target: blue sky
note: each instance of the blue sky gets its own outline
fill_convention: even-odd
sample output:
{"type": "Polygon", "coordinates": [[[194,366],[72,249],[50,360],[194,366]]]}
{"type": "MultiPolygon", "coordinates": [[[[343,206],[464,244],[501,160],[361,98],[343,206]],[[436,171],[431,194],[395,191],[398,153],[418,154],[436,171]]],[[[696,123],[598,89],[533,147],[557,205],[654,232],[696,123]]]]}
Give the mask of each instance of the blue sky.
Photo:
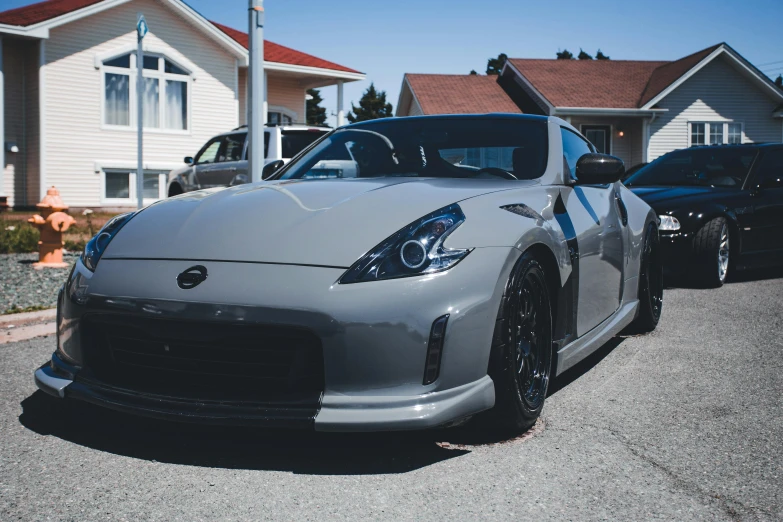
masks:
{"type": "MultiPolygon", "coordinates": [[[[467,73],[472,69],[484,73],[487,58],[503,52],[512,57],[554,58],[556,50],[566,48],[577,54],[580,47],[592,55],[599,48],[614,59],[676,59],[719,42],[724,41],[773,78],[783,71],[783,32],[780,28],[783,11],[782,0],[658,0],[653,2],[593,0],[589,2],[579,1],[455,0],[265,0],[267,39],[366,72],[368,81],[346,84],[346,107],[357,101],[371,81],[386,93],[395,108],[403,73],[467,73]]],[[[208,18],[245,31],[247,24],[247,0],[188,0],[189,4],[208,18]]],[[[322,89],[328,113],[336,111],[336,87],[322,89]]],[[[1,10],[32,3],[28,0],[0,0],[1,10]]]]}

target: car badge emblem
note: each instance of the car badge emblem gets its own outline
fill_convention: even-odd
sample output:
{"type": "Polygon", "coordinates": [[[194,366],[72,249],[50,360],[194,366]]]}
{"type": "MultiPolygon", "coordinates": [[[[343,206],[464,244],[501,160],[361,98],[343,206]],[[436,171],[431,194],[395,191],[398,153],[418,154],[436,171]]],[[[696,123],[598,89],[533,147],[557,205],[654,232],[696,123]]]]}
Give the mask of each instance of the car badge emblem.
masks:
{"type": "Polygon", "coordinates": [[[207,268],[201,265],[195,265],[180,273],[177,277],[177,284],[182,289],[191,289],[197,286],[207,279],[207,268]]]}

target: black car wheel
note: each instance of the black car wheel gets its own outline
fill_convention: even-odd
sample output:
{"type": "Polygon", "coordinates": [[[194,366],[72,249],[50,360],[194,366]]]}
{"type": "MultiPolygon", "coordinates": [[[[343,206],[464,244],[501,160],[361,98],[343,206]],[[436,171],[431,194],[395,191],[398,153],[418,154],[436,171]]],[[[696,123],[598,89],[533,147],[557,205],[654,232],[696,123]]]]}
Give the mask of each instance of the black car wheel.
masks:
{"type": "Polygon", "coordinates": [[[494,333],[489,372],[495,386],[496,403],[490,415],[496,428],[510,435],[521,433],[532,426],[541,413],[548,388],[552,366],[552,317],[549,291],[543,267],[531,253],[524,253],[517,262],[507,285],[494,333]]]}
{"type": "Polygon", "coordinates": [[[658,229],[651,223],[647,226],[640,263],[638,298],[639,298],[639,313],[629,329],[634,333],[648,333],[656,328],[662,312],[663,288],[663,267],[661,259],[658,229]]]}
{"type": "Polygon", "coordinates": [[[693,246],[693,256],[691,266],[691,277],[702,286],[713,288],[722,286],[726,280],[730,266],[730,235],[729,224],[725,218],[720,217],[712,220],[705,224],[695,235],[693,246]]]}

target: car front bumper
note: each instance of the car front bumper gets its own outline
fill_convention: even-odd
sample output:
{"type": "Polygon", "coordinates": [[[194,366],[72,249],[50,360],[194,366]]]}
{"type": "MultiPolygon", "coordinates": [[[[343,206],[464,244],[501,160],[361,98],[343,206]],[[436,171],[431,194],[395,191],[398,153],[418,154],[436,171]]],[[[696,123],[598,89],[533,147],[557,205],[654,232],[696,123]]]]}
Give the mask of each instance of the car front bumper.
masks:
{"type": "Polygon", "coordinates": [[[78,262],[58,301],[58,347],[50,362],[35,371],[35,383],[48,394],[65,399],[75,399],[126,412],[176,421],[311,428],[321,431],[375,431],[421,429],[447,425],[494,406],[494,385],[487,375],[490,346],[504,284],[519,252],[511,248],[476,249],[455,267],[440,274],[387,281],[341,285],[335,283],[344,270],[328,268],[240,263],[200,262],[209,268],[208,281],[191,290],[180,290],[176,284],[176,276],[196,261],[103,259],[94,274],[78,262]],[[310,329],[320,340],[323,352],[324,387],[316,405],[298,404],[294,401],[245,401],[240,397],[220,400],[135,389],[96,378],[86,360],[85,318],[102,314],[157,320],[189,320],[204,324],[271,324],[310,329]],[[438,379],[430,385],[422,384],[430,330],[434,319],[449,314],[438,379]]]}
{"type": "Polygon", "coordinates": [[[679,232],[671,233],[662,232],[660,235],[660,242],[664,269],[667,274],[676,275],[683,275],[688,269],[690,262],[692,250],[692,234],[679,232]]]}

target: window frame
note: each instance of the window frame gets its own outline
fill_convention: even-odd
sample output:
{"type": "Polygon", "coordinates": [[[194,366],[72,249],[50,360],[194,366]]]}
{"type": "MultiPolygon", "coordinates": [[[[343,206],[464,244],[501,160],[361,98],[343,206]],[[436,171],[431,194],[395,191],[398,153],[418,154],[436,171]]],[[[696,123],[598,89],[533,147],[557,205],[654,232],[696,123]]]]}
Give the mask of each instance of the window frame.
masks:
{"type": "Polygon", "coordinates": [[[744,122],[738,121],[720,121],[698,120],[688,120],[687,126],[688,147],[718,145],[730,145],[729,140],[729,125],[735,124],[740,125],[740,144],[749,143],[745,139],[744,122]],[[693,132],[692,127],[696,124],[704,125],[704,134],[705,144],[695,144],[692,142],[693,132]],[[722,142],[717,144],[710,143],[711,130],[712,126],[721,126],[722,132],[722,142]]]}
{"type": "MultiPolygon", "coordinates": [[[[102,206],[133,206],[137,205],[136,179],[136,169],[107,167],[100,170],[100,198],[102,206]],[[128,198],[110,198],[106,196],[106,173],[111,173],[128,174],[129,184],[129,194],[128,198]]],[[[166,190],[167,190],[168,175],[165,171],[157,169],[145,169],[144,175],[158,175],[158,198],[144,198],[143,200],[145,205],[163,199],[167,196],[166,190]]]]}
{"type": "MultiPolygon", "coordinates": [[[[158,60],[158,70],[142,69],[143,78],[153,78],[158,80],[158,94],[159,98],[158,109],[158,127],[152,127],[144,126],[144,133],[187,135],[192,135],[192,89],[194,74],[192,69],[184,66],[178,61],[161,52],[144,52],[144,58],[155,56],[158,60]],[[165,92],[166,80],[179,81],[186,84],[186,129],[170,129],[162,126],[165,121],[166,99],[165,92]],[[184,75],[165,72],[165,61],[168,61],[188,73],[184,75]]],[[[101,79],[101,98],[100,102],[101,124],[101,130],[113,130],[129,132],[137,132],[137,78],[136,53],[123,52],[103,57],[98,68],[101,79]],[[129,77],[129,125],[119,125],[106,123],[106,74],[123,75],[129,77]],[[110,66],[105,63],[125,55],[130,54],[130,68],[110,66]]]]}

